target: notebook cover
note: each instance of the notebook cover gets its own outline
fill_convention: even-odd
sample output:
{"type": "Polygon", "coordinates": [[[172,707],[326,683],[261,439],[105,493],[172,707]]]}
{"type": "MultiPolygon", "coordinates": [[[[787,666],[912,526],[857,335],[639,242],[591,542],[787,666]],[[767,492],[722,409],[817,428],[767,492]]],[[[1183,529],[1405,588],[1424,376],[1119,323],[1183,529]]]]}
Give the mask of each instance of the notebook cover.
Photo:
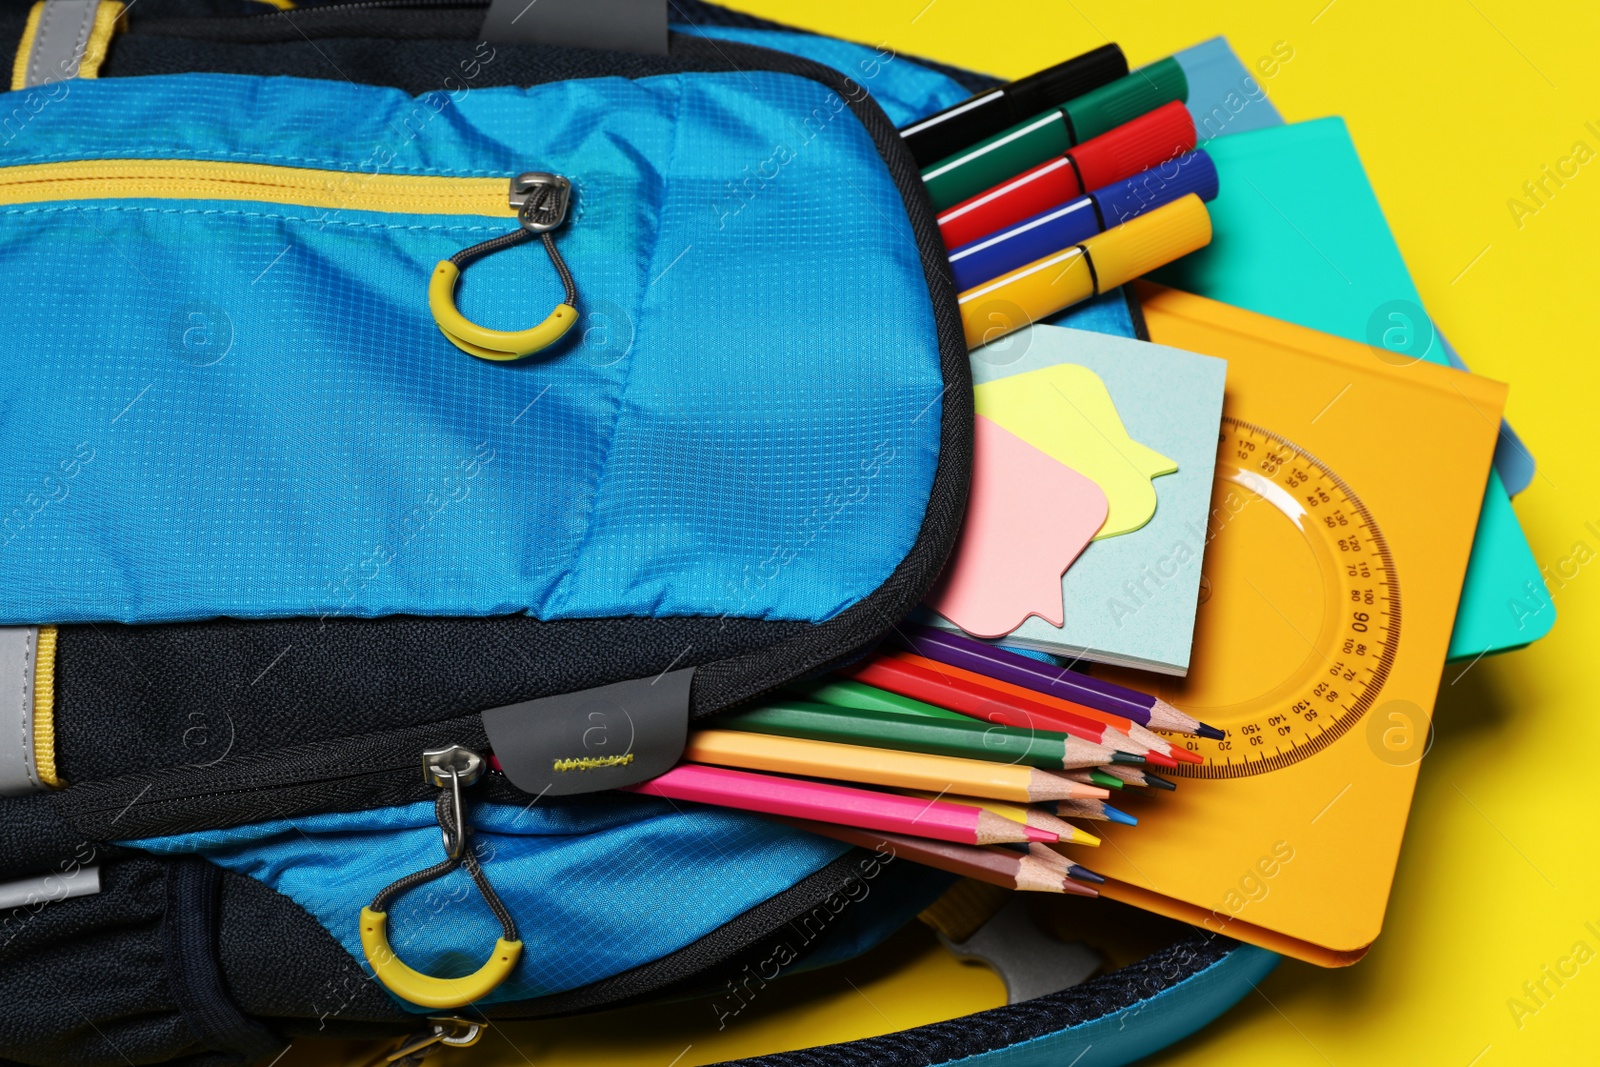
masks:
{"type": "MultiPolygon", "coordinates": [[[[1210,245],[1151,275],[1158,282],[1367,344],[1393,324],[1389,313],[1403,314],[1419,330],[1426,329],[1420,300],[1341,118],[1330,118],[1217,138],[1206,144],[1219,170],[1220,194],[1210,206],[1215,234],[1210,245]]],[[[1522,646],[1546,634],[1556,618],[1553,606],[1533,614],[1523,607],[1529,582],[1542,591],[1542,575],[1497,474],[1486,489],[1449,657],[1456,660],[1522,646]]],[[[1417,355],[1430,363],[1449,364],[1443,344],[1420,337],[1416,354],[1368,350],[1370,360],[1403,363],[1417,355]]]]}
{"type": "Polygon", "coordinates": [[[1146,690],[1228,731],[1224,741],[1184,740],[1209,758],[1206,767],[1180,769],[1181,789],[1146,803],[1130,795],[1118,800],[1142,821],[1136,829],[1100,824],[1108,842],[1091,859],[1111,879],[1106,894],[1325,966],[1353,962],[1379,933],[1491,459],[1506,390],[1498,383],[1421,361],[1400,367],[1373,357],[1371,348],[1197,296],[1143,283],[1138,290],[1153,341],[1228,359],[1227,391],[1193,659],[1184,681],[1111,670],[1104,675],[1146,690]]]}

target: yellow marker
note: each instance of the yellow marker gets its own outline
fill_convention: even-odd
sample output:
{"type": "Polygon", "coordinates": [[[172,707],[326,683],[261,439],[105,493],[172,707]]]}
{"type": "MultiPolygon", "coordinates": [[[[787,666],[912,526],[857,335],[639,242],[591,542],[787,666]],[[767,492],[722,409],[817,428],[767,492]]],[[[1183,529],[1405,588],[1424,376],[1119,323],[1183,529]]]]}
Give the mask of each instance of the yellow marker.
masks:
{"type": "Polygon", "coordinates": [[[1191,194],[1057,253],[1045,257],[960,294],[959,302],[967,344],[971,350],[1073,305],[1121,285],[1209,243],[1212,229],[1208,212],[1198,196],[1191,194]]]}
{"type": "Polygon", "coordinates": [[[1094,538],[1101,539],[1131,532],[1144,526],[1153,516],[1158,502],[1150,479],[1177,471],[1177,463],[1130,438],[1104,382],[1093,371],[1079,365],[1061,364],[980,384],[975,388],[976,412],[1096,483],[1108,500],[1108,514],[1094,538]]]}

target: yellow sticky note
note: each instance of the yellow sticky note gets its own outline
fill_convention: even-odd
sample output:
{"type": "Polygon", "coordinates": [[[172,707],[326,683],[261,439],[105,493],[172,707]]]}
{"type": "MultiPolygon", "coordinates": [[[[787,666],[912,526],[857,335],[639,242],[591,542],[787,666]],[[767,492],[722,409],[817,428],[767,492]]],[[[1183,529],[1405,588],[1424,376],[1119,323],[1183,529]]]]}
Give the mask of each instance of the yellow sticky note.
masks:
{"type": "Polygon", "coordinates": [[[1095,536],[1096,540],[1131,532],[1144,526],[1155,514],[1157,499],[1150,479],[1178,471],[1176,462],[1131,439],[1101,378],[1087,367],[1060,364],[982,384],[975,387],[976,412],[1098,484],[1109,502],[1108,516],[1095,536]]]}

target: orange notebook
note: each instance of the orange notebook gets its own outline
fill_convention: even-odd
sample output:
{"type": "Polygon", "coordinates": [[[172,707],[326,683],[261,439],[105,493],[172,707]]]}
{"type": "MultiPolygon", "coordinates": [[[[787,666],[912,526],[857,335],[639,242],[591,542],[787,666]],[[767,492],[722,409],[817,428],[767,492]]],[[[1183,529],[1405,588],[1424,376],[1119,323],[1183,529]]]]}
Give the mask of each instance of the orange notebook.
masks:
{"type": "Polygon", "coordinates": [[[1205,543],[1195,647],[1187,679],[1104,671],[1227,731],[1226,740],[1185,742],[1209,761],[1188,773],[1179,791],[1136,807],[1138,828],[1114,827],[1092,864],[1111,878],[1106,895],[1325,967],[1359,960],[1380,930],[1505,401],[1504,385],[1426,362],[1403,363],[1389,353],[1178,291],[1141,283],[1139,293],[1152,341],[1228,360],[1218,467],[1205,543]]]}

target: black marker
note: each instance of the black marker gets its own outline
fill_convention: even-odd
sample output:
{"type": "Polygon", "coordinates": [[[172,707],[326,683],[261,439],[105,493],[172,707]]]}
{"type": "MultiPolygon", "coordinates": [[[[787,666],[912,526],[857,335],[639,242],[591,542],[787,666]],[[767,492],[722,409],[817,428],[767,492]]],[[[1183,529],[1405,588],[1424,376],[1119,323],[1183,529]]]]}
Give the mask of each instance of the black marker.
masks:
{"type": "Polygon", "coordinates": [[[1114,42],[984,93],[902,128],[900,132],[920,168],[928,166],[1032,116],[1127,75],[1128,64],[1120,48],[1114,42]]]}

